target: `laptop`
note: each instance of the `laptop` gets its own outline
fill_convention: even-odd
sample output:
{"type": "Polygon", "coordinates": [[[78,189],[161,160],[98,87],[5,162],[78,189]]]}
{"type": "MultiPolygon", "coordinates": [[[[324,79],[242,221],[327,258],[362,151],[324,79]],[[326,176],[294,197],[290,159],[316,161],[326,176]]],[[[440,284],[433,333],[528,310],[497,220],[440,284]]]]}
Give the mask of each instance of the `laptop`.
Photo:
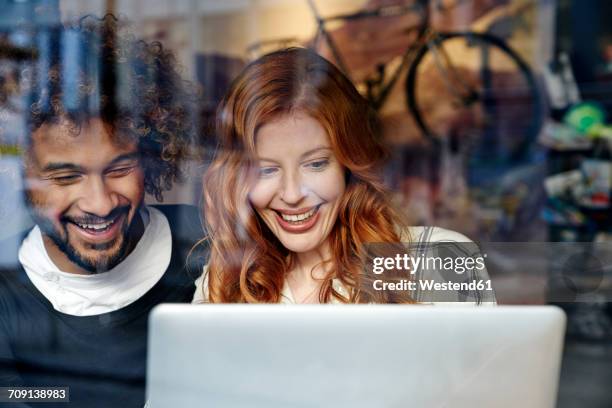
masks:
{"type": "Polygon", "coordinates": [[[566,316],[560,309],[552,306],[461,307],[379,305],[161,305],[151,313],[150,323],[147,376],[147,400],[151,408],[172,407],[443,407],[555,407],[566,316]]]}

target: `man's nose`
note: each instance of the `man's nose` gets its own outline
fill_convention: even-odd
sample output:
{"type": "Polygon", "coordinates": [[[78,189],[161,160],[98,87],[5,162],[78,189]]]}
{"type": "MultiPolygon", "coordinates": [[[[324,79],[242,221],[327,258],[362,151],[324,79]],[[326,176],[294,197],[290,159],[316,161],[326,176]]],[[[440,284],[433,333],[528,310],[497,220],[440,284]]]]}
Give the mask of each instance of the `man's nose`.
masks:
{"type": "Polygon", "coordinates": [[[84,184],[84,189],[80,200],[78,206],[82,211],[102,217],[107,216],[118,204],[117,198],[116,196],[107,185],[103,177],[89,177],[84,184]]]}
{"type": "Polygon", "coordinates": [[[297,204],[304,198],[305,194],[305,190],[302,185],[301,178],[299,174],[285,174],[283,178],[281,191],[280,197],[282,201],[288,204],[292,205],[297,204]]]}

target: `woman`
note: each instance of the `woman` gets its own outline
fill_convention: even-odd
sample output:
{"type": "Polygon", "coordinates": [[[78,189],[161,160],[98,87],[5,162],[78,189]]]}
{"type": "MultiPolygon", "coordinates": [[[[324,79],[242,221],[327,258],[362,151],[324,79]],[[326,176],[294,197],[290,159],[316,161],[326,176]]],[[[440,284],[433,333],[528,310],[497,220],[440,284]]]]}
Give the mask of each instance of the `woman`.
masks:
{"type": "MultiPolygon", "coordinates": [[[[362,303],[415,302],[409,291],[383,291],[374,289],[373,282],[380,278],[365,268],[368,257],[365,247],[366,243],[388,243],[395,247],[397,243],[422,234],[423,230],[409,230],[389,202],[380,177],[385,155],[375,115],[348,79],[334,65],[307,49],[293,48],[266,55],[247,66],[234,82],[219,108],[217,123],[219,148],[204,178],[204,210],[211,250],[210,262],[198,284],[194,302],[211,302],[362,303]]],[[[410,277],[404,270],[386,278],[410,277]]]]}

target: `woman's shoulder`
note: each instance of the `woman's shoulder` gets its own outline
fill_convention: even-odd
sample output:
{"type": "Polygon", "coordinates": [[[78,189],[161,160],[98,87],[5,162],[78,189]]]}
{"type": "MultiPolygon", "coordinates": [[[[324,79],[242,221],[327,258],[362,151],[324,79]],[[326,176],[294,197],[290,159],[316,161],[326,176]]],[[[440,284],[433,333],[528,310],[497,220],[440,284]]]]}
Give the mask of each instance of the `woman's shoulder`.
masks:
{"type": "Polygon", "coordinates": [[[412,226],[404,229],[401,233],[402,242],[403,241],[430,243],[435,242],[448,242],[469,243],[473,242],[470,238],[456,231],[451,230],[435,226],[412,226]]]}
{"type": "Polygon", "coordinates": [[[203,268],[203,272],[201,276],[195,281],[195,291],[194,296],[191,303],[196,304],[209,303],[208,296],[208,263],[203,268]]]}

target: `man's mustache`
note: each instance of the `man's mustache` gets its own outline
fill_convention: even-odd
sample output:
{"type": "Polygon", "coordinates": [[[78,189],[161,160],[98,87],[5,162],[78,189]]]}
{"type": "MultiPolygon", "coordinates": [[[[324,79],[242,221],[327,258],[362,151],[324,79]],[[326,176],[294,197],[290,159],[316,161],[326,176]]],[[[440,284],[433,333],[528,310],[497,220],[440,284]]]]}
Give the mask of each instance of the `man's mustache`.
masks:
{"type": "Polygon", "coordinates": [[[126,205],[126,206],[117,207],[112,210],[106,217],[100,217],[93,214],[89,214],[84,216],[79,217],[63,216],[61,219],[62,222],[69,222],[81,224],[99,224],[109,222],[114,220],[120,216],[129,212],[130,206],[126,205]]]}

